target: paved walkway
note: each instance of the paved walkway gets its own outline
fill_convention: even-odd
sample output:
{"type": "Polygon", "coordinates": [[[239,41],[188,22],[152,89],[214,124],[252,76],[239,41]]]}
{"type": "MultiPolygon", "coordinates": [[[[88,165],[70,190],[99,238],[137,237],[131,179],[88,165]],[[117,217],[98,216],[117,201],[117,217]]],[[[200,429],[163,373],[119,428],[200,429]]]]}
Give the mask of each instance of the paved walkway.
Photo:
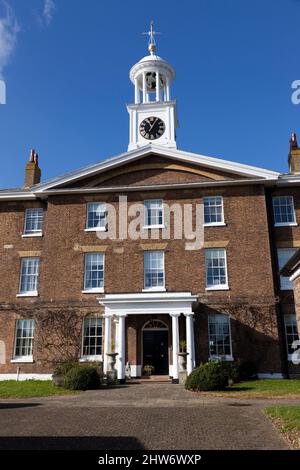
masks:
{"type": "Polygon", "coordinates": [[[8,439],[0,438],[0,450],[4,448],[67,449],[200,449],[287,449],[286,445],[271,423],[262,412],[264,406],[284,400],[257,400],[230,398],[200,398],[196,395],[183,389],[181,385],[149,383],[145,384],[134,384],[95,391],[89,391],[76,395],[70,395],[18,400],[0,400],[0,436],[12,436],[8,439]]]}

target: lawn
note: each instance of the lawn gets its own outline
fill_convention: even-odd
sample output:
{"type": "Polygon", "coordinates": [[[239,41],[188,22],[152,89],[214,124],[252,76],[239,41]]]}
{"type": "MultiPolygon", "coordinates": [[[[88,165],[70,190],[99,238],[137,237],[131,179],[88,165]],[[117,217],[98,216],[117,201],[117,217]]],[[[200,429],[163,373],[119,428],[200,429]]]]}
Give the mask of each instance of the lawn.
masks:
{"type": "Polygon", "coordinates": [[[0,381],[0,398],[24,398],[37,397],[75,393],[74,391],[68,390],[61,388],[57,388],[53,386],[52,381],[31,380],[21,381],[8,380],[4,381],[0,381]]]}
{"type": "Polygon", "coordinates": [[[272,419],[272,420],[275,425],[288,441],[291,446],[296,449],[300,449],[300,406],[278,406],[266,407],[265,411],[268,417],[272,419]]]}
{"type": "Polygon", "coordinates": [[[230,397],[243,398],[300,398],[300,380],[274,379],[262,379],[258,380],[245,381],[234,385],[221,392],[198,392],[202,395],[230,397]]]}

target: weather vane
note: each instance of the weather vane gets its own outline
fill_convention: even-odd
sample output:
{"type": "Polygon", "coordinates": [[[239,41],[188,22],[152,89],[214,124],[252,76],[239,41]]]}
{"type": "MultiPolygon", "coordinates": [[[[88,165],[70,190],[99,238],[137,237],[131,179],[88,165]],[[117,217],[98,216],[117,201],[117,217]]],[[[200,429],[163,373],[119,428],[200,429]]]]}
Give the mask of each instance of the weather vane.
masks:
{"type": "Polygon", "coordinates": [[[156,32],[154,29],[154,22],[155,21],[151,20],[150,25],[150,31],[146,32],[144,32],[141,34],[149,36],[148,47],[150,54],[152,54],[155,52],[156,48],[156,46],[155,35],[160,34],[161,34],[160,32],[156,32]]]}

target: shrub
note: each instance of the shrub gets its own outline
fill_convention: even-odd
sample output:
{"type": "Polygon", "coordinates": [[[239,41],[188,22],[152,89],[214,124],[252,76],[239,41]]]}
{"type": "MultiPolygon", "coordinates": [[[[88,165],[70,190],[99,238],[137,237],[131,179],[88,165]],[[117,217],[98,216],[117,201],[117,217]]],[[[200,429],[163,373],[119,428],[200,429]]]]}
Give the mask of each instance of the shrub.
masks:
{"type": "Polygon", "coordinates": [[[224,366],[224,363],[214,361],[202,364],[191,373],[187,378],[185,383],[185,387],[190,390],[199,391],[203,391],[224,390],[228,384],[228,372],[224,366]]]}
{"type": "Polygon", "coordinates": [[[71,369],[74,367],[78,366],[78,359],[72,358],[74,359],[71,359],[65,360],[57,364],[54,370],[53,375],[54,376],[65,376],[69,371],[71,369]]]}
{"type": "Polygon", "coordinates": [[[84,365],[84,366],[77,365],[69,370],[65,376],[64,385],[65,388],[73,390],[79,390],[98,389],[100,386],[100,375],[98,371],[97,367],[84,365]]]}

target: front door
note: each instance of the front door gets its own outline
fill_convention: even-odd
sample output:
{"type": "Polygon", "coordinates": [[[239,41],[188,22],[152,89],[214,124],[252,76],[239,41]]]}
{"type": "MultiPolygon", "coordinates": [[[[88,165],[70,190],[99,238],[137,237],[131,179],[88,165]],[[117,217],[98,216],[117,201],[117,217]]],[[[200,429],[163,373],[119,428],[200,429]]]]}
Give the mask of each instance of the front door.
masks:
{"type": "Polygon", "coordinates": [[[143,330],[143,366],[148,365],[154,366],[154,374],[159,375],[168,374],[168,330],[143,330]]]}

